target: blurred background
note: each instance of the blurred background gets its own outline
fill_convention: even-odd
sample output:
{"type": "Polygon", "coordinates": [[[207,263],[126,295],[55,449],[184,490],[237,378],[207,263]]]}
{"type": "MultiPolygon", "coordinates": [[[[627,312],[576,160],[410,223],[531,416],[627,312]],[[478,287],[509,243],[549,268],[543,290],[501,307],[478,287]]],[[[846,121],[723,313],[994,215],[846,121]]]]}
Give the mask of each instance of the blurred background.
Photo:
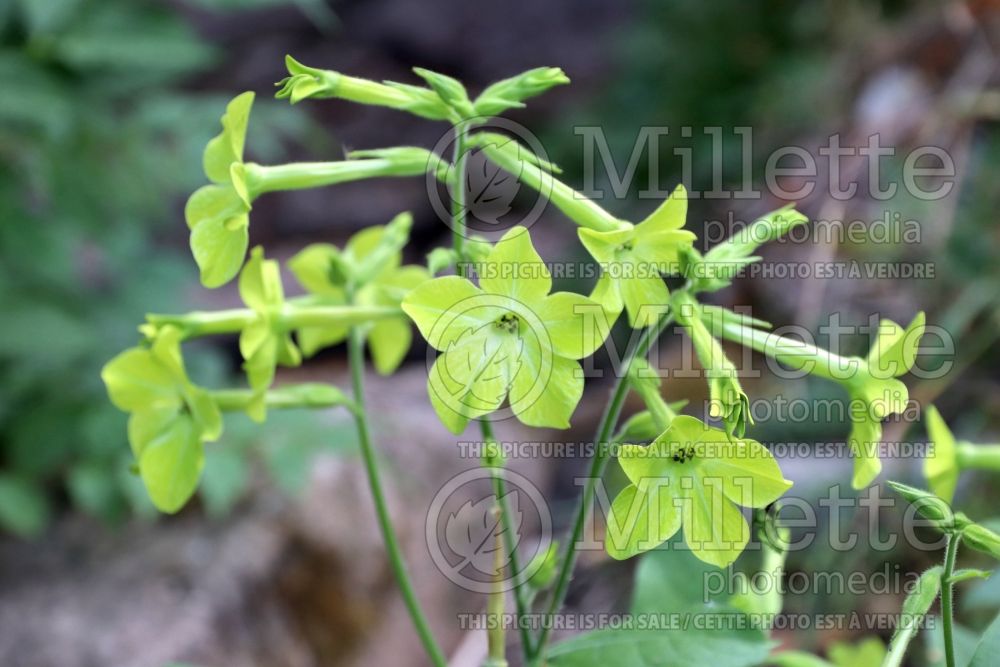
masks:
{"type": "MultiPolygon", "coordinates": [[[[1000,155],[1000,4],[993,0],[812,2],[521,0],[491,3],[389,0],[0,0],[0,664],[18,666],[162,665],[178,659],[204,665],[300,665],[423,664],[382,554],[349,423],[334,415],[281,413],[261,427],[228,416],[224,440],[211,447],[200,495],[179,517],[157,517],[130,467],[124,416],[109,404],[98,374],[103,363],[135,341],[143,314],[238,306],[235,284],[211,292],[199,287],[182,214],[185,197],[203,182],[199,158],[229,98],[246,89],[258,92],[248,137],[248,157],[261,163],[340,159],[346,149],[435,144],[446,128],[405,114],[333,101],[310,101],[295,107],[270,99],[287,53],[308,64],[376,79],[415,82],[408,68],[419,65],[458,77],[475,93],[492,81],[541,64],[561,66],[573,80],[509,115],[535,132],[570,184],[583,188],[583,140],[574,127],[600,126],[620,171],[627,164],[642,126],[670,127],[656,160],[661,188],[712,189],[710,125],[723,128],[724,190],[742,187],[746,156],[758,188],[768,154],[778,146],[797,145],[814,154],[838,133],[844,145],[862,145],[875,132],[902,157],[915,146],[941,146],[957,164],[952,194],[930,203],[904,194],[880,201],[867,194],[864,163],[845,161],[844,176],[860,182],[859,196],[840,202],[826,195],[826,180],[798,205],[811,219],[875,222],[896,213],[919,226],[919,242],[774,244],[764,261],[933,266],[933,279],[743,279],[716,296],[719,304],[751,306],[755,315],[778,324],[801,323],[816,332],[833,312],[846,324],[865,324],[873,312],[906,323],[920,309],[955,338],[955,355],[927,355],[924,367],[953,363],[943,378],[907,380],[917,402],[935,402],[959,436],[979,442],[1000,442],[998,374],[1000,155]],[[743,156],[735,127],[753,127],[754,154],[743,156]],[[673,149],[694,151],[689,175],[673,149]]],[[[434,569],[423,541],[424,509],[436,488],[475,461],[463,460],[426,402],[424,352],[419,342],[395,378],[371,378],[373,404],[393,418],[378,420],[378,438],[392,483],[392,504],[434,625],[450,650],[462,650],[454,614],[482,609],[478,596],[457,589],[434,569]]],[[[251,241],[284,260],[310,242],[341,243],[355,231],[409,209],[417,218],[407,258],[416,263],[451,234],[430,207],[423,181],[375,181],[264,197],[254,205],[251,241]]],[[[571,609],[616,609],[627,603],[631,567],[589,552],[570,594],[571,609]]],[[[557,528],[565,525],[583,460],[514,461],[551,500],[557,528]]],[[[185,347],[188,367],[197,382],[217,386],[240,381],[236,339],[211,339],[185,347]]],[[[939,555],[906,551],[827,553],[819,542],[809,556],[811,567],[921,570],[939,555]]],[[[842,442],[849,424],[815,417],[792,424],[763,418],[751,433],[761,441],[842,442]]],[[[766,194],[756,201],[693,200],[688,225],[698,233],[712,220],[749,220],[784,203],[766,194]]],[[[815,497],[845,480],[850,461],[796,460],[785,469],[802,497],[815,497]]],[[[583,260],[572,226],[552,209],[531,230],[546,261],[583,260]]],[[[788,611],[899,610],[899,595],[817,599],[806,594],[785,600],[788,611]]],[[[998,516],[995,478],[966,476],[956,501],[973,517],[998,516]]],[[[836,386],[780,382],[766,376],[745,382],[751,397],[836,398],[836,386]]],[[[656,204],[640,197],[650,165],[644,152],[630,197],[601,202],[621,218],[642,219],[656,204]]],[[[553,437],[577,441],[590,438],[607,386],[591,382],[570,433],[553,437]]],[[[978,628],[1000,607],[1000,586],[985,584],[968,596],[960,620],[978,628]]],[[[345,381],[342,347],[281,378],[345,381]]],[[[696,415],[706,392],[701,381],[666,381],[668,398],[690,398],[696,415]]],[[[850,631],[783,636],[789,646],[818,651],[850,631]]],[[[889,441],[925,438],[919,423],[887,424],[889,441]]],[[[887,474],[918,482],[919,460],[888,461],[887,474]]],[[[547,437],[506,421],[497,428],[502,439],[547,437]]],[[[903,157],[884,160],[883,182],[898,181],[903,157]]],[[[679,352],[679,336],[666,335],[663,360],[679,352]]],[[[587,292],[592,285],[564,280],[557,287],[587,292]]],[[[864,354],[869,342],[859,335],[850,353],[864,354]]],[[[805,567],[806,555],[792,554],[790,569],[805,567]]],[[[915,664],[934,664],[930,648],[915,664]]]]}

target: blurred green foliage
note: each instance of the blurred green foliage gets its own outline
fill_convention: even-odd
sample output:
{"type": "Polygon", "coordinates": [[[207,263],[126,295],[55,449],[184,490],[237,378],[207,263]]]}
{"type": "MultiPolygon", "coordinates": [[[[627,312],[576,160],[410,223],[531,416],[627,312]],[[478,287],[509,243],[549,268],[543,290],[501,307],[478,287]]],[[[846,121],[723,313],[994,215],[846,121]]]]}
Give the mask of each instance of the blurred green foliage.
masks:
{"type": "MultiPolygon", "coordinates": [[[[200,151],[216,129],[226,96],[187,92],[181,86],[219,61],[217,50],[206,44],[168,4],[143,0],[10,0],[0,3],[0,179],[0,391],[0,528],[25,536],[39,534],[66,498],[88,513],[112,520],[150,509],[138,479],[130,473],[131,456],[124,438],[126,417],[109,405],[98,375],[102,363],[138,339],[133,325],[147,312],[183,309],[181,292],[192,287],[198,274],[183,245],[182,199],[201,182],[200,151]]],[[[250,477],[248,471],[227,458],[222,447],[210,458],[205,500],[210,509],[222,511],[241,493],[250,477]]],[[[254,146],[263,157],[278,155],[282,141],[301,132],[301,119],[293,110],[264,104],[254,121],[271,144],[254,146]]],[[[191,366],[224,381],[229,372],[216,349],[192,349],[191,366]]],[[[226,447],[244,446],[250,439],[235,430],[226,447]]],[[[211,2],[233,8],[262,2],[211,2]]]]}

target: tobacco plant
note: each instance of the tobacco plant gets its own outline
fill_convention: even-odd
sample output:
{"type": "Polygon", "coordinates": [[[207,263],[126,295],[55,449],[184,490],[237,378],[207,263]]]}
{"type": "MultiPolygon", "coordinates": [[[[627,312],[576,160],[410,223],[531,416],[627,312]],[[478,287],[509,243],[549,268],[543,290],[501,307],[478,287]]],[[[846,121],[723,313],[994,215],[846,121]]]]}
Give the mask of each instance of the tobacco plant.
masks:
{"type": "MultiPolygon", "coordinates": [[[[356,151],[337,161],[272,165],[249,163],[243,153],[255,93],[234,97],[222,118],[222,130],[204,149],[204,172],[209,183],[192,194],[185,209],[193,255],[205,287],[216,288],[237,278],[245,308],[174,315],[151,314],[140,328],[142,341],[107,363],[102,375],[113,403],[130,414],[128,436],[140,475],[158,509],[178,511],[197,489],[206,446],[223,436],[224,413],[241,411],[262,422],[273,408],[338,406],[352,414],[388,558],[429,661],[446,664],[411,584],[386,504],[365,403],[365,345],[379,374],[393,374],[412,344],[411,322],[438,355],[428,375],[427,394],[431,406],[447,429],[459,435],[474,421],[485,443],[495,445],[484,461],[494,478],[502,534],[496,552],[508,551],[517,616],[539,613],[551,621],[563,606],[597,485],[614,458],[628,479],[607,516],[606,549],[613,558],[624,559],[654,549],[681,531],[692,552],[680,567],[726,568],[742,555],[752,533],[740,507],[753,508],[753,523],[765,546],[764,565],[783,565],[788,532],[771,509],[792,485],[768,449],[745,434],[752,423],[749,400],[721,341],[734,341],[792,367],[841,384],[854,405],[848,445],[854,460],[854,488],[873,483],[881,468],[877,450],[883,417],[903,411],[909,397],[900,377],[913,366],[925,319],[918,313],[906,328],[884,319],[867,357],[845,357],[768,331],[769,324],[704,302],[704,295],[724,288],[752,261],[759,246],[808,221],[790,205],[767,214],[704,254],[692,247],[696,235],[686,227],[687,195],[682,185],[638,223],[620,219],[557,178],[560,170],[514,139],[484,129],[485,121],[569,80],[559,68],[537,68],[493,84],[473,98],[458,80],[426,69],[413,69],[422,84],[372,81],[306,66],[289,57],[277,96],[291,101],[331,99],[387,107],[449,125],[454,135],[454,155],[442,156],[415,146],[356,151]],[[526,426],[568,429],[585,385],[580,361],[601,347],[620,318],[634,332],[616,375],[594,439],[596,448],[568,535],[522,569],[505,498],[505,471],[489,418],[505,409],[526,426]],[[372,177],[429,177],[443,182],[451,194],[453,243],[429,253],[427,267],[401,265],[412,222],[409,213],[355,234],[342,249],[325,243],[307,246],[287,264],[308,295],[286,299],[278,264],[248,242],[254,201],[270,192],[323,187],[372,177]],[[468,233],[465,186],[470,151],[477,151],[540,193],[578,227],[579,241],[602,269],[592,293],[553,292],[551,275],[525,227],[513,226],[494,244],[468,233]],[[711,425],[662,400],[660,374],[645,357],[672,323],[687,332],[708,383],[711,425]],[[220,334],[238,336],[248,386],[212,390],[192,384],[186,373],[181,345],[192,338],[220,334]],[[350,393],[322,384],[275,386],[276,367],[301,365],[303,358],[346,341],[351,374],[350,393]],[[645,409],[619,423],[628,392],[642,399],[645,409]]],[[[664,640],[663,635],[599,631],[550,647],[552,623],[535,632],[518,624],[523,664],[696,664],[711,659],[721,664],[757,664],[766,660],[771,646],[762,632],[753,643],[727,637],[664,640]]],[[[995,537],[964,518],[940,525],[953,536],[939,579],[943,600],[962,573],[953,571],[958,539],[997,554],[995,537]]],[[[746,595],[724,601],[731,609],[777,614],[781,597],[746,595]]],[[[504,624],[490,626],[488,665],[506,665],[504,624]]],[[[951,468],[935,463],[931,481],[945,497],[955,485],[951,468]]],[[[504,594],[490,595],[489,614],[504,613],[504,594]]],[[[797,665],[795,654],[775,655],[775,661],[797,665]]],[[[900,656],[906,641],[893,644],[892,655],[900,656]]]]}

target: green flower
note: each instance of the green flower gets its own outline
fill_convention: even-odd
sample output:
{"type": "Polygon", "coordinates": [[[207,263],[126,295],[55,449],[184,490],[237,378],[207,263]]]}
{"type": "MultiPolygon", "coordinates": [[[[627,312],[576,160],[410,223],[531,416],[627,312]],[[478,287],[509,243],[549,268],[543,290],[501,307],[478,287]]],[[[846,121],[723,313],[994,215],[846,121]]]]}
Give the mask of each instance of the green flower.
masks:
{"type": "Polygon", "coordinates": [[[625,559],[656,547],[670,538],[683,526],[685,540],[694,555],[705,562],[724,568],[736,559],[749,541],[750,527],[737,506],[760,508],[776,501],[792,484],[783,477],[774,456],[759,443],[750,439],[731,439],[724,431],[710,427],[693,417],[682,415],[675,418],[668,429],[647,446],[622,445],[617,458],[630,483],[613,501],[608,522],[607,551],[615,559],[625,559]]]}
{"type": "MultiPolygon", "coordinates": [[[[370,227],[352,236],[342,251],[332,244],[315,244],[307,247],[290,260],[289,267],[302,286],[323,304],[344,305],[349,303],[348,286],[355,283],[353,304],[370,306],[398,306],[409,291],[431,278],[428,269],[414,265],[401,266],[402,258],[401,248],[407,242],[412,218],[404,213],[386,226],[370,227]]],[[[412,339],[410,324],[401,312],[399,317],[381,319],[366,325],[366,337],[376,371],[385,375],[391,374],[401,363],[410,347],[412,339]]],[[[349,323],[336,325],[303,327],[297,330],[296,337],[304,355],[309,356],[326,347],[340,343],[346,339],[350,328],[349,323]]]]}
{"type": "Polygon", "coordinates": [[[264,259],[263,247],[257,246],[253,251],[239,278],[239,292],[245,304],[256,313],[256,319],[242,330],[239,339],[239,346],[250,386],[259,398],[247,411],[251,418],[262,422],[266,415],[265,394],[273,382],[277,365],[297,366],[302,362],[301,354],[289,334],[282,325],[285,302],[279,267],[277,261],[264,259]]]}
{"type": "Polygon", "coordinates": [[[128,426],[128,437],[142,479],[155,506],[163,512],[173,513],[180,509],[195,491],[204,463],[203,443],[217,440],[222,432],[223,424],[219,408],[207,392],[193,385],[187,378],[180,349],[181,332],[174,327],[164,327],[150,348],[138,347],[124,351],[105,365],[101,375],[113,405],[130,414],[128,426]]]}
{"type": "Polygon", "coordinates": [[[432,279],[416,287],[402,302],[403,310],[412,318],[429,344],[441,352],[430,371],[428,383],[429,397],[441,421],[456,434],[462,431],[470,420],[496,411],[507,397],[513,414],[526,425],[565,428],[582,394],[584,380],[578,360],[593,353],[603,341],[607,330],[599,330],[601,306],[583,296],[565,292],[549,293],[552,286],[551,275],[534,248],[526,228],[514,226],[498,243],[479,267],[479,287],[463,277],[451,276],[432,279]]]}
{"type": "Polygon", "coordinates": [[[856,371],[840,379],[849,394],[852,426],[848,441],[854,460],[853,488],[860,489],[868,486],[880,473],[882,466],[878,453],[878,447],[882,437],[882,420],[892,414],[898,414],[905,410],[909,397],[906,385],[896,378],[907,373],[914,364],[920,338],[925,327],[925,316],[921,311],[905,329],[890,320],[881,320],[875,343],[866,360],[853,359],[858,362],[856,371]]]}
{"type": "Polygon", "coordinates": [[[240,272],[248,246],[249,213],[253,202],[261,195],[270,192],[313,188],[377,177],[410,177],[444,170],[441,159],[432,152],[416,147],[400,147],[354,152],[348,160],[296,163],[268,166],[244,161],[245,137],[254,94],[248,91],[232,99],[221,121],[224,130],[207,144],[203,158],[205,174],[212,183],[195,191],[187,201],[184,216],[191,232],[190,246],[201,273],[201,282],[208,287],[217,287],[228,282],[240,272]]]}
{"type": "Polygon", "coordinates": [[[579,238],[588,251],[602,267],[602,273],[592,295],[608,312],[616,315],[625,309],[631,326],[638,329],[653,324],[662,312],[662,307],[669,303],[669,291],[661,276],[678,272],[678,263],[681,250],[691,245],[696,235],[683,228],[687,210],[687,194],[683,185],[679,185],[668,199],[661,204],[650,216],[636,226],[625,222],[618,230],[600,231],[588,228],[578,229],[579,238]]]}

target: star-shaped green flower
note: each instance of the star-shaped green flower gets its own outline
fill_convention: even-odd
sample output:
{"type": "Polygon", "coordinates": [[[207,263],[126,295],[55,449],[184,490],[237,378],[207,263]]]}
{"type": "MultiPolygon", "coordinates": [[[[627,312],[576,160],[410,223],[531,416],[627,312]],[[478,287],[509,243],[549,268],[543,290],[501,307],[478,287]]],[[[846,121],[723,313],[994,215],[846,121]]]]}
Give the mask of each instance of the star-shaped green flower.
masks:
{"type": "Polygon", "coordinates": [[[285,303],[278,262],[264,259],[263,248],[258,246],[253,251],[239,278],[239,292],[246,305],[256,313],[257,318],[240,332],[239,345],[249,383],[260,399],[246,411],[252,418],[262,422],[266,415],[265,392],[273,382],[277,365],[298,366],[302,359],[301,354],[287,331],[281,325],[282,313],[285,303]]]}
{"type": "Polygon", "coordinates": [[[851,485],[856,489],[864,488],[878,476],[882,467],[878,454],[878,448],[882,435],[882,420],[889,415],[904,412],[909,397],[907,388],[897,377],[906,374],[915,362],[919,341],[925,327],[925,316],[921,311],[905,329],[890,320],[881,320],[876,340],[867,358],[859,361],[856,371],[841,381],[848,392],[851,403],[852,428],[847,441],[854,457],[854,473],[851,485]]]}
{"type": "Polygon", "coordinates": [[[429,373],[428,389],[431,402],[443,423],[454,433],[460,433],[470,420],[496,411],[508,397],[512,413],[522,422],[530,426],[565,428],[582,394],[584,380],[578,360],[593,353],[602,342],[607,331],[599,328],[601,305],[581,295],[565,292],[550,293],[552,282],[550,272],[536,252],[526,228],[516,226],[506,233],[478,268],[479,286],[458,276],[439,277],[421,284],[404,298],[402,308],[412,318],[429,344],[441,352],[429,373]]]}
{"type": "Polygon", "coordinates": [[[679,185],[668,199],[663,202],[650,216],[637,225],[623,222],[618,230],[598,231],[588,228],[578,229],[579,238],[588,251],[602,267],[602,273],[592,295],[608,312],[616,315],[625,309],[631,326],[638,329],[653,324],[669,301],[669,291],[662,278],[663,274],[678,273],[678,263],[681,250],[691,244],[696,237],[691,231],[682,229],[685,223],[687,210],[687,194],[683,185],[679,185]]]}
{"type": "MultiPolygon", "coordinates": [[[[430,278],[428,270],[421,266],[411,265],[403,266],[401,249],[407,240],[411,218],[404,214],[386,226],[369,227],[351,237],[342,251],[332,244],[312,244],[290,259],[289,266],[300,284],[323,304],[344,305],[349,304],[347,288],[353,277],[361,278],[363,283],[355,288],[354,305],[398,307],[408,292],[430,278]]],[[[412,339],[411,326],[402,312],[399,317],[379,319],[365,326],[365,334],[376,370],[383,375],[391,374],[401,363],[410,347],[412,339]]],[[[309,357],[323,348],[340,343],[347,338],[350,324],[299,328],[295,335],[304,354],[309,357]]]]}
{"type": "Polygon", "coordinates": [[[631,483],[613,501],[608,522],[607,551],[615,559],[624,559],[656,547],[671,537],[683,526],[685,541],[696,557],[721,568],[726,567],[736,559],[748,543],[750,531],[748,523],[737,506],[760,508],[776,501],[792,484],[783,477],[774,456],[763,446],[751,439],[730,439],[724,431],[710,427],[693,417],[682,415],[675,418],[668,429],[647,446],[622,445],[617,458],[631,483]]]}
{"type": "Polygon", "coordinates": [[[113,405],[130,414],[128,426],[128,437],[142,479],[154,504],[163,512],[173,513],[180,509],[195,491],[204,463],[203,443],[217,440],[221,436],[223,425],[221,414],[216,404],[207,392],[193,385],[187,378],[180,350],[181,332],[173,327],[164,327],[149,348],[141,347],[132,348],[121,353],[105,365],[101,374],[113,405]]]}

